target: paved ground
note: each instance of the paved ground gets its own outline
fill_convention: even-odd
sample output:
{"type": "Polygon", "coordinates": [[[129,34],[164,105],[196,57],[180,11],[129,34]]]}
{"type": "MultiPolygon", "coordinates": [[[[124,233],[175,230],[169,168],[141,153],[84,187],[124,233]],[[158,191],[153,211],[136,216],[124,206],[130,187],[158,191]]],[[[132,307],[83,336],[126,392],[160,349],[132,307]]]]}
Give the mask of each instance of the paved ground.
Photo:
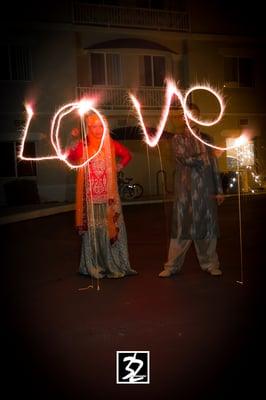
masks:
{"type": "Polygon", "coordinates": [[[265,331],[263,324],[265,313],[265,236],[262,232],[266,222],[265,213],[265,195],[242,198],[243,272],[240,261],[238,209],[237,198],[229,198],[219,209],[221,233],[218,249],[224,275],[220,277],[213,277],[200,271],[193,248],[188,253],[182,274],[170,279],[157,278],[166,257],[168,243],[171,203],[123,207],[127,228],[131,263],[140,275],[117,280],[101,280],[99,292],[95,288],[84,291],[77,290],[91,282],[77,274],[80,245],[79,239],[73,228],[74,214],[70,212],[1,226],[4,260],[1,264],[2,282],[2,347],[3,391],[8,389],[8,399],[18,390],[19,395],[40,399],[55,396],[59,399],[136,399],[177,399],[182,400],[215,398],[221,400],[248,395],[252,398],[258,398],[259,390],[263,390],[264,370],[265,331]],[[117,350],[149,350],[151,359],[151,383],[147,385],[116,385],[115,355],[117,350]]]}

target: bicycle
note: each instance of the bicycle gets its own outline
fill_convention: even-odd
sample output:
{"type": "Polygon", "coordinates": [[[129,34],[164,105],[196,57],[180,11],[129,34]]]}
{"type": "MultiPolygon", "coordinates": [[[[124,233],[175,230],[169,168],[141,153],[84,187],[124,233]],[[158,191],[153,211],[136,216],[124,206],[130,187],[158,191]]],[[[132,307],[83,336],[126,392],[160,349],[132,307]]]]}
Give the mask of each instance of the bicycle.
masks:
{"type": "Polygon", "coordinates": [[[143,188],[141,184],[130,182],[134,179],[130,177],[124,177],[124,173],[123,172],[119,172],[118,177],[118,188],[120,196],[122,200],[129,200],[136,199],[140,198],[143,194],[143,188]]]}

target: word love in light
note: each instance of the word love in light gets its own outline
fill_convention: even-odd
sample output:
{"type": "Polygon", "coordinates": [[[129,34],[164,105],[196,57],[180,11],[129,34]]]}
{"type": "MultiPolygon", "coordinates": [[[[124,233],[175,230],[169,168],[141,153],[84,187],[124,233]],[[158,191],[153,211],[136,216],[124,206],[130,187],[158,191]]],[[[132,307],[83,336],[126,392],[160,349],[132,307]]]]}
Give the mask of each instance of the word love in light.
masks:
{"type": "Polygon", "coordinates": [[[225,107],[221,96],[213,89],[207,85],[197,85],[189,89],[183,97],[181,92],[177,87],[174,82],[170,80],[166,80],[166,87],[165,104],[163,108],[162,115],[154,135],[150,136],[147,132],[141,111],[141,106],[136,97],[132,94],[129,95],[135,108],[144,137],[145,142],[150,146],[153,147],[157,145],[164,130],[169,114],[171,102],[174,95],[178,98],[183,111],[186,124],[189,130],[194,137],[206,145],[222,151],[241,146],[248,141],[244,135],[239,136],[234,142],[234,144],[228,147],[222,147],[216,146],[204,141],[201,137],[197,135],[190,125],[190,121],[193,121],[202,126],[210,126],[214,125],[220,121],[223,115],[225,107]],[[203,121],[198,119],[192,114],[187,105],[187,100],[190,94],[197,90],[203,90],[208,92],[215,96],[220,106],[220,112],[216,119],[209,121],[203,121]]]}
{"type": "MultiPolygon", "coordinates": [[[[84,99],[80,101],[67,104],[61,107],[55,114],[51,122],[50,139],[55,151],[56,155],[43,157],[24,157],[24,148],[30,124],[33,117],[33,111],[30,105],[26,105],[27,118],[21,142],[19,154],[20,159],[28,161],[37,161],[57,159],[61,160],[67,164],[70,168],[79,168],[84,166],[95,157],[101,151],[107,131],[107,127],[104,118],[98,110],[93,105],[93,101],[84,99]],[[73,111],[77,111],[82,119],[85,113],[90,111],[96,114],[100,120],[103,126],[103,133],[98,150],[92,156],[87,158],[82,164],[74,165],[67,160],[67,153],[63,153],[62,147],[60,141],[59,135],[61,122],[64,117],[73,111]]],[[[129,94],[138,116],[139,122],[143,132],[144,139],[149,146],[153,147],[157,145],[162,134],[168,118],[172,97],[177,96],[183,110],[186,123],[189,130],[194,137],[208,146],[223,151],[241,146],[248,141],[244,135],[239,136],[231,146],[227,147],[222,147],[216,146],[204,141],[200,136],[198,136],[190,125],[191,120],[202,126],[210,126],[214,125],[220,121],[224,112],[224,104],[221,96],[213,89],[208,85],[202,86],[198,85],[189,89],[184,96],[174,83],[170,80],[166,80],[166,87],[165,104],[163,108],[162,115],[155,134],[150,136],[147,132],[141,111],[141,106],[134,94],[129,94]],[[187,106],[187,100],[189,95],[196,90],[204,90],[215,96],[219,103],[220,107],[220,111],[218,117],[211,121],[202,121],[193,116],[187,106]]]]}

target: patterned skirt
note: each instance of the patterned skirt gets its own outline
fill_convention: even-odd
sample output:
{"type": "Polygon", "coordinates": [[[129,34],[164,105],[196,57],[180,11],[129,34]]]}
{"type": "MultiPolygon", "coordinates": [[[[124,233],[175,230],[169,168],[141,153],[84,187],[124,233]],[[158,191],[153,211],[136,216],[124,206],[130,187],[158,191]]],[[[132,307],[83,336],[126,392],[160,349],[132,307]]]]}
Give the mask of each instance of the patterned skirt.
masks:
{"type": "Polygon", "coordinates": [[[93,215],[90,215],[90,219],[94,223],[90,223],[88,230],[81,232],[82,238],[81,254],[79,270],[80,274],[85,275],[89,275],[94,278],[101,278],[105,277],[112,278],[120,278],[129,275],[134,275],[138,273],[130,267],[127,242],[127,236],[123,216],[121,211],[118,223],[119,229],[118,238],[112,245],[109,236],[106,215],[106,203],[101,204],[93,204],[93,215]]]}

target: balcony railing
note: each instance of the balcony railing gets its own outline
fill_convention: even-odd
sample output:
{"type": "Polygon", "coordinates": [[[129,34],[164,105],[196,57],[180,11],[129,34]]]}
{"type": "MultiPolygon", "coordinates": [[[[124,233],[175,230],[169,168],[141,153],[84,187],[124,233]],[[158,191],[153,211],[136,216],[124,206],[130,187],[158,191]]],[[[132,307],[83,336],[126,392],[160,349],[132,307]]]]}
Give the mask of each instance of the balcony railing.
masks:
{"type": "MultiPolygon", "coordinates": [[[[78,86],[77,89],[77,98],[80,99],[84,97],[95,99],[96,101],[103,109],[120,110],[132,108],[132,104],[128,93],[134,93],[138,99],[143,109],[161,109],[165,101],[165,88],[137,88],[139,89],[134,91],[129,88],[122,88],[106,87],[102,88],[88,87],[82,87],[78,86]]],[[[171,108],[179,108],[180,106],[177,99],[173,99],[171,108]]]]}
{"type": "Polygon", "coordinates": [[[140,8],[100,5],[79,3],[73,2],[73,23],[78,24],[96,25],[105,26],[134,27],[145,29],[151,29],[172,31],[189,32],[189,18],[187,12],[181,12],[161,10],[140,8]]]}

